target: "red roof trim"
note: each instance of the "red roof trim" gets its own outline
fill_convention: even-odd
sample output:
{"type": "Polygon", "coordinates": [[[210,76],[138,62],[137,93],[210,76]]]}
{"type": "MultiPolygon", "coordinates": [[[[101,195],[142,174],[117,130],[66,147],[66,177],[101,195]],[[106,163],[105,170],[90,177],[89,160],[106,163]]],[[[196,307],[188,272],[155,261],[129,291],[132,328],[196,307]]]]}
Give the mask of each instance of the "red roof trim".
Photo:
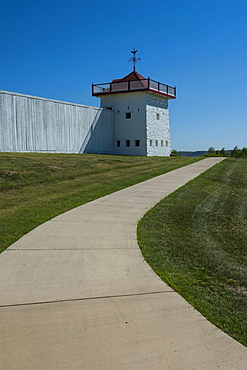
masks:
{"type": "Polygon", "coordinates": [[[171,99],[176,99],[176,96],[175,96],[160,92],[156,90],[148,89],[148,88],[146,89],[138,89],[134,90],[116,91],[114,93],[114,91],[107,93],[104,92],[102,93],[93,94],[93,96],[108,95],[112,94],[116,94],[121,93],[121,94],[125,93],[140,92],[148,92],[164,96],[171,99]]]}

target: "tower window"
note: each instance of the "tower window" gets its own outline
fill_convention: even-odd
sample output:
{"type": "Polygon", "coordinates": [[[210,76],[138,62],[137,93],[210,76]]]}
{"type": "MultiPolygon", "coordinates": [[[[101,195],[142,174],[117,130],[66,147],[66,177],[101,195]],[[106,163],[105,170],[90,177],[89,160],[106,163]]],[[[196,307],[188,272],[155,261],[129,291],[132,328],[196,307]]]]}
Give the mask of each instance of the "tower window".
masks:
{"type": "Polygon", "coordinates": [[[152,140],[150,140],[150,146],[152,146],[152,140]]]}
{"type": "Polygon", "coordinates": [[[160,114],[158,112],[156,115],[157,120],[161,119],[160,118],[160,114]]]}
{"type": "Polygon", "coordinates": [[[166,147],[168,147],[168,141],[166,141],[166,147]]]}
{"type": "Polygon", "coordinates": [[[120,140],[117,140],[117,147],[120,147],[120,140]]]}
{"type": "Polygon", "coordinates": [[[138,147],[140,146],[140,140],[135,140],[135,146],[138,147]]]}
{"type": "Polygon", "coordinates": [[[128,111],[125,115],[126,119],[130,119],[131,117],[131,113],[129,112],[128,111]]]}
{"type": "Polygon", "coordinates": [[[156,146],[158,146],[158,140],[156,140],[155,143],[156,146]]]}
{"type": "Polygon", "coordinates": [[[126,140],[126,147],[130,147],[130,140],[126,140]]]}
{"type": "Polygon", "coordinates": [[[106,107],[107,110],[112,110],[112,107],[106,107]]]}
{"type": "Polygon", "coordinates": [[[162,139],[161,142],[161,147],[163,147],[163,143],[164,144],[162,139]]]}

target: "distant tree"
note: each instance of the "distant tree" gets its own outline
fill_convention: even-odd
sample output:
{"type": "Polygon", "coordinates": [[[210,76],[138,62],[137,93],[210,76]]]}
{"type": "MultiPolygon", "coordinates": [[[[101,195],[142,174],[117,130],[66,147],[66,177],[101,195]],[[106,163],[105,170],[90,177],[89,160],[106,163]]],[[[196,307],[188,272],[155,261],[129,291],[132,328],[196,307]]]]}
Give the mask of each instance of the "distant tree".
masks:
{"type": "Polygon", "coordinates": [[[178,154],[177,150],[173,149],[171,152],[171,156],[178,156],[178,154]]]}
{"type": "Polygon", "coordinates": [[[243,147],[242,150],[241,157],[243,158],[247,158],[247,147],[243,147]]]}
{"type": "Polygon", "coordinates": [[[225,149],[226,148],[222,148],[219,152],[219,155],[223,157],[227,157],[228,155],[228,154],[225,149]]]}
{"type": "Polygon", "coordinates": [[[237,158],[241,157],[241,153],[242,153],[241,149],[238,148],[238,146],[235,146],[231,153],[231,157],[233,157],[237,158]]]}
{"type": "Polygon", "coordinates": [[[208,154],[215,154],[215,148],[211,147],[208,149],[208,154]]]}

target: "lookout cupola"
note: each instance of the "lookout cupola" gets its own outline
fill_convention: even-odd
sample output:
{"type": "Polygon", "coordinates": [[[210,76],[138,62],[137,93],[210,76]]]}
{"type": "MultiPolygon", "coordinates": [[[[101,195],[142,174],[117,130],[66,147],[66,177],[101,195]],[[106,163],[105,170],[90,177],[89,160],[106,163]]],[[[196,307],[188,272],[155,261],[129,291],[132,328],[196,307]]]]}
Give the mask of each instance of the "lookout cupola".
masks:
{"type": "Polygon", "coordinates": [[[147,91],[161,95],[162,95],[168,99],[176,99],[176,88],[164,84],[151,79],[148,77],[147,79],[134,70],[126,76],[120,79],[115,79],[108,83],[98,84],[92,84],[92,96],[102,97],[102,95],[111,94],[115,94],[132,92],[147,91]]]}
{"type": "Polygon", "coordinates": [[[124,77],[119,79],[113,79],[110,83],[96,84],[92,84],[92,95],[101,98],[101,107],[105,109],[109,109],[114,111],[114,141],[113,145],[115,154],[153,156],[151,155],[165,156],[169,156],[171,151],[170,142],[170,135],[168,105],[168,99],[176,99],[176,88],[164,84],[148,78],[144,77],[137,72],[135,64],[140,59],[135,57],[137,50],[132,50],[133,56],[130,60],[134,65],[133,71],[124,77]]]}

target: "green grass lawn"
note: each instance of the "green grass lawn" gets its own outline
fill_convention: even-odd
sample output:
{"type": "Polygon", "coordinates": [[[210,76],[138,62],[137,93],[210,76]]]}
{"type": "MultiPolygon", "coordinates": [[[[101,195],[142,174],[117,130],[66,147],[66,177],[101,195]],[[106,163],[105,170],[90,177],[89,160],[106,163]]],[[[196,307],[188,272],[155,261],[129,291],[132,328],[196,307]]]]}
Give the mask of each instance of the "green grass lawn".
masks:
{"type": "Polygon", "coordinates": [[[180,167],[197,161],[202,158],[178,157],[139,157],[100,155],[20,153],[0,153],[0,185],[1,199],[0,222],[0,251],[2,251],[15,241],[38,225],[61,213],[80,205],[105,195],[180,167]]]}
{"type": "Polygon", "coordinates": [[[247,159],[239,159],[229,158],[210,169],[163,200],[145,215],[138,225],[138,240],[144,257],[158,275],[215,325],[243,344],[247,346],[247,159]]]}

